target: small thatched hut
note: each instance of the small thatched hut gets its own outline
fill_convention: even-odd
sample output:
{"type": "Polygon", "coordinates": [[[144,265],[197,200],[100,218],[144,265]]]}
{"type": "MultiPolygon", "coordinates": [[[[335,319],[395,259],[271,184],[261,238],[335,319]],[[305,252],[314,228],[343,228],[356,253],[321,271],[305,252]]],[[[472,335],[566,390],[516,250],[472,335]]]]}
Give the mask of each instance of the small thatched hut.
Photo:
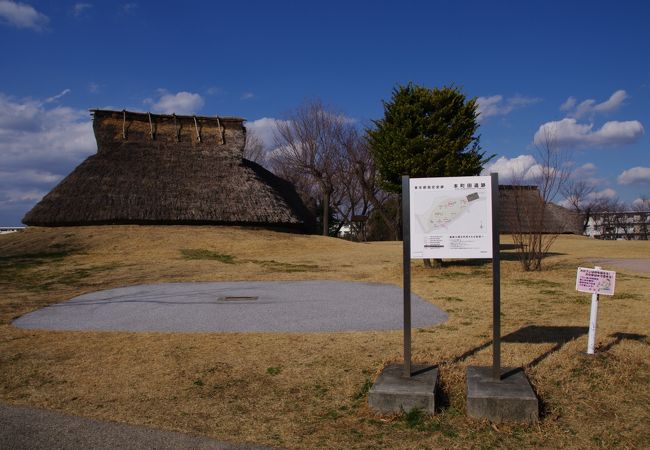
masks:
{"type": "Polygon", "coordinates": [[[97,154],[90,156],[38,203],[23,219],[24,224],[39,226],[61,226],[105,224],[231,224],[308,230],[312,224],[312,218],[292,185],[253,162],[243,159],[245,129],[242,118],[163,115],[122,111],[92,110],[94,132],[98,147],[97,154]]]}
{"type": "Polygon", "coordinates": [[[538,232],[556,234],[582,234],[582,216],[558,205],[551,203],[544,204],[537,186],[505,185],[499,185],[499,210],[500,222],[499,226],[502,233],[534,233],[538,232]]]}

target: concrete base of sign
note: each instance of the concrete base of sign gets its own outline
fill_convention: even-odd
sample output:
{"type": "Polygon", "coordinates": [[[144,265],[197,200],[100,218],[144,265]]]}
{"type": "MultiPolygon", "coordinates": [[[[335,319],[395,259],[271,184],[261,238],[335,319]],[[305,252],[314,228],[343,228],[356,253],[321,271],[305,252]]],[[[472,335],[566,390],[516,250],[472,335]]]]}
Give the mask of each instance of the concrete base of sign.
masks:
{"type": "Polygon", "coordinates": [[[398,413],[402,411],[409,411],[417,408],[432,414],[435,412],[435,393],[437,385],[438,373],[438,366],[426,365],[413,365],[411,377],[403,377],[403,365],[395,364],[385,367],[369,391],[368,402],[371,409],[381,413],[398,413]]]}
{"type": "Polygon", "coordinates": [[[516,368],[502,368],[502,380],[495,380],[492,376],[492,367],[469,366],[466,373],[467,393],[467,415],[474,418],[487,419],[494,422],[517,422],[536,423],[539,418],[539,411],[538,400],[531,386],[522,369],[516,368]]]}

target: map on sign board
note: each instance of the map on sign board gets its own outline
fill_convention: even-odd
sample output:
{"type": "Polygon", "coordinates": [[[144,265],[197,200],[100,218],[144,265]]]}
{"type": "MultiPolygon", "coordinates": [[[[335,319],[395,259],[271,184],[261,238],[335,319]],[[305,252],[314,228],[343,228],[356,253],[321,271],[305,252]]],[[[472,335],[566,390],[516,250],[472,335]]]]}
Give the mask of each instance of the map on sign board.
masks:
{"type": "Polygon", "coordinates": [[[413,178],[409,180],[411,253],[412,258],[492,258],[491,177],[486,177],[452,177],[430,178],[413,178]]]}
{"type": "Polygon", "coordinates": [[[614,295],[616,272],[599,269],[595,269],[579,267],[578,269],[576,281],[576,291],[583,292],[607,295],[614,295]]]}

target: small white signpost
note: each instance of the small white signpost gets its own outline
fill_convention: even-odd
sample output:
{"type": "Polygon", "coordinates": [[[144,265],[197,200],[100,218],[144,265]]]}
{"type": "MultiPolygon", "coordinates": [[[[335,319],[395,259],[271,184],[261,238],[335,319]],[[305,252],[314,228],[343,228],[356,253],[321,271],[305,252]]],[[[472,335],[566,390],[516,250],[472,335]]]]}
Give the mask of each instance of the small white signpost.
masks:
{"type": "Polygon", "coordinates": [[[598,265],[595,269],[579,267],[577,272],[576,285],[576,290],[580,292],[586,292],[592,294],[587,354],[594,354],[596,328],[598,308],[599,294],[608,295],[614,295],[616,272],[612,271],[603,270],[598,265]]]}

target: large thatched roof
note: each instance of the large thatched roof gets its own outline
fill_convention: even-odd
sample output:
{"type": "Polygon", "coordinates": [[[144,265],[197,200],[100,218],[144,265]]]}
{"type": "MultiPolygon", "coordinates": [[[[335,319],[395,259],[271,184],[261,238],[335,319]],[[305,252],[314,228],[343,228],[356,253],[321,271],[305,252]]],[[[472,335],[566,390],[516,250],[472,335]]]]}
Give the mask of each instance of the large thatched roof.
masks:
{"type": "Polygon", "coordinates": [[[582,220],[581,216],[561,206],[551,203],[544,205],[537,186],[499,185],[499,213],[500,221],[499,226],[502,233],[529,232],[582,234],[582,220]]]}
{"type": "Polygon", "coordinates": [[[296,228],[308,228],[312,222],[308,212],[291,184],[279,178],[257,164],[242,158],[245,141],[245,130],[242,118],[162,115],[121,111],[93,110],[93,126],[99,152],[84,161],[37,204],[22,220],[26,225],[47,226],[135,223],[142,224],[231,224],[296,228]]]}

